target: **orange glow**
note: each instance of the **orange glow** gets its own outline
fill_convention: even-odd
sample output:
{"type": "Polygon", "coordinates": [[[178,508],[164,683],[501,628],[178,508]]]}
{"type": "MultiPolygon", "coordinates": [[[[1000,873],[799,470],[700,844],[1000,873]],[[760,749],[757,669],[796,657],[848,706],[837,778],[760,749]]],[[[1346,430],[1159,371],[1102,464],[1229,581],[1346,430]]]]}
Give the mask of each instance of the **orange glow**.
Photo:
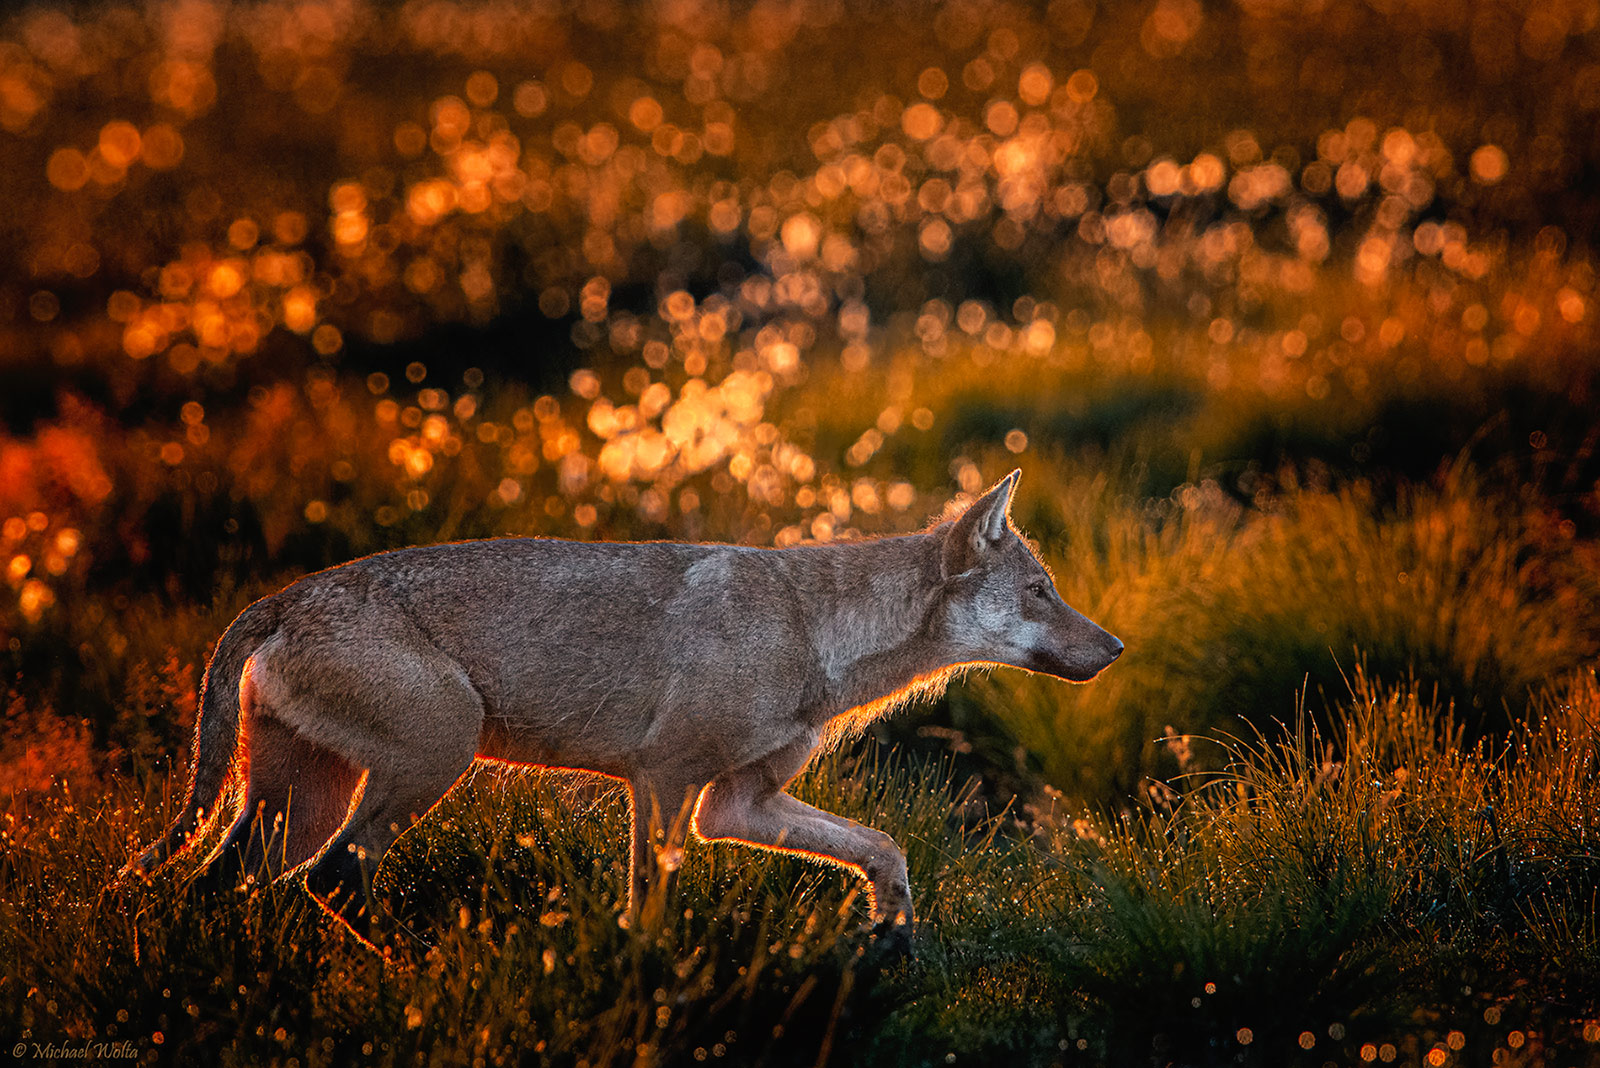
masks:
{"type": "Polygon", "coordinates": [[[651,132],[659,126],[663,120],[663,108],[654,98],[646,96],[634,100],[629,109],[629,121],[639,130],[646,133],[651,132]]]}
{"type": "Polygon", "coordinates": [[[1492,185],[1501,181],[1506,175],[1509,168],[1509,162],[1505,152],[1498,146],[1490,144],[1481,146],[1473,152],[1470,161],[1470,168],[1473,179],[1482,185],[1492,185]]]}
{"type": "Polygon", "coordinates": [[[1043,64],[1032,64],[1023,71],[1019,81],[1018,94],[1026,104],[1037,107],[1044,105],[1048,100],[1054,85],[1054,79],[1049,67],[1043,64]]]}
{"type": "Polygon", "coordinates": [[[110,166],[120,169],[127,169],[139,156],[142,145],[141,136],[137,128],[130,123],[122,120],[115,120],[106,124],[100,131],[98,148],[101,156],[110,166]]]}
{"type": "Polygon", "coordinates": [[[316,323],[316,299],[312,290],[304,286],[296,286],[285,294],[283,301],[283,313],[284,323],[289,329],[302,333],[309,332],[316,323]]]}
{"type": "Polygon", "coordinates": [[[422,226],[430,225],[436,222],[456,205],[456,189],[451,183],[441,180],[418,183],[411,188],[407,197],[407,210],[413,221],[422,226]]]}
{"type": "Polygon", "coordinates": [[[489,72],[480,70],[472,73],[466,80],[465,92],[468,99],[475,107],[486,108],[493,104],[498,96],[499,88],[497,79],[489,72]]]}
{"type": "Polygon", "coordinates": [[[369,226],[367,219],[359,213],[342,213],[335,217],[331,225],[331,230],[336,241],[342,245],[355,245],[365,240],[368,234],[369,226]]]}
{"type": "Polygon", "coordinates": [[[47,168],[47,178],[52,185],[61,190],[71,192],[82,188],[89,178],[89,168],[86,160],[82,153],[73,148],[64,148],[56,151],[50,158],[47,168]]]}
{"type": "Polygon", "coordinates": [[[194,114],[207,110],[215,102],[217,90],[216,83],[210,68],[200,63],[186,60],[171,60],[157,65],[150,76],[149,85],[152,99],[182,112],[194,114]]]}
{"type": "Polygon", "coordinates": [[[305,216],[297,211],[284,211],[276,215],[273,224],[274,239],[282,244],[289,245],[297,244],[304,240],[308,225],[305,216]]]}
{"type": "Polygon", "coordinates": [[[257,224],[251,219],[241,218],[232,223],[228,229],[228,243],[234,248],[241,251],[247,250],[254,246],[259,238],[260,230],[257,224]]]}
{"type": "Polygon", "coordinates": [[[182,137],[173,126],[163,123],[158,123],[144,130],[141,140],[142,158],[146,166],[158,170],[166,170],[176,167],[183,158],[185,147],[182,137]]]}
{"type": "Polygon", "coordinates": [[[219,299],[225,299],[238,293],[243,286],[245,279],[245,270],[240,262],[231,260],[220,263],[213,267],[207,280],[207,285],[212,295],[219,299]]]}
{"type": "Polygon", "coordinates": [[[547,95],[543,86],[533,81],[525,81],[518,84],[513,96],[513,107],[518,114],[526,118],[532,118],[544,112],[548,103],[547,95]]]}
{"type": "Polygon", "coordinates": [[[18,605],[23,616],[29,623],[36,623],[55,602],[54,593],[46,583],[38,579],[30,579],[23,583],[18,598],[18,605]]]}
{"type": "Polygon", "coordinates": [[[1087,70],[1077,70],[1069,78],[1066,85],[1070,99],[1076,103],[1085,103],[1095,98],[1098,92],[1098,80],[1092,72],[1087,70]]]}
{"type": "Polygon", "coordinates": [[[342,333],[332,324],[323,323],[312,332],[312,343],[315,350],[322,355],[331,355],[339,350],[343,344],[342,333]]]}
{"type": "Polygon", "coordinates": [[[916,140],[925,141],[935,136],[942,127],[943,121],[938,109],[929,103],[919,103],[913,105],[904,112],[901,121],[906,134],[916,140]]]}

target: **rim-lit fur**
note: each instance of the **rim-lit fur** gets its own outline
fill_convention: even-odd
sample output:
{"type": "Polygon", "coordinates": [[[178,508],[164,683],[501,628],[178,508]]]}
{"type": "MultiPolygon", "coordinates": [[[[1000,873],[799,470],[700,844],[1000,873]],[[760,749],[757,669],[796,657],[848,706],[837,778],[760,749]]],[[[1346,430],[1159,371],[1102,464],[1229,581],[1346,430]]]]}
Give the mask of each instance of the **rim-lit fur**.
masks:
{"type": "Polygon", "coordinates": [[[372,872],[396,837],[439,801],[475,759],[592,770],[627,781],[635,817],[629,912],[636,917],[664,905],[678,849],[687,832],[824,857],[865,873],[875,922],[897,941],[909,938],[912,906],[903,853],[886,835],[801,803],[783,789],[820,748],[975,664],[1001,664],[1084,682],[1120,655],[1122,643],[1062,602],[1042,562],[1008,522],[1015,471],[959,515],[914,535],[770,550],[725,545],[575,542],[513,537],[379,553],[308,577],[249,607],[225,632],[205,676],[189,797],[167,835],[128,865],[147,872],[192,838],[216,810],[234,762],[246,784],[243,808],[212,862],[219,881],[301,872],[309,889],[361,934],[368,934],[372,872]]]}

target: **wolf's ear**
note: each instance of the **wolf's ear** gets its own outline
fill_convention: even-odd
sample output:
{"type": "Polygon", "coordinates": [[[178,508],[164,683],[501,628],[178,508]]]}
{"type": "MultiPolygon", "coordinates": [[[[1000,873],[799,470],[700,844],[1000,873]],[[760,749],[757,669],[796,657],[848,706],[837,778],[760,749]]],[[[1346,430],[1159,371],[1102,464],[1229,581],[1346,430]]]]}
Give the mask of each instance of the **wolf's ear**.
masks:
{"type": "Polygon", "coordinates": [[[976,566],[984,554],[1000,543],[1008,531],[1007,519],[1012,495],[1020,476],[1020,470],[1015,470],[1002,479],[969,507],[951,526],[946,536],[943,555],[943,570],[946,578],[962,574],[976,566]]]}

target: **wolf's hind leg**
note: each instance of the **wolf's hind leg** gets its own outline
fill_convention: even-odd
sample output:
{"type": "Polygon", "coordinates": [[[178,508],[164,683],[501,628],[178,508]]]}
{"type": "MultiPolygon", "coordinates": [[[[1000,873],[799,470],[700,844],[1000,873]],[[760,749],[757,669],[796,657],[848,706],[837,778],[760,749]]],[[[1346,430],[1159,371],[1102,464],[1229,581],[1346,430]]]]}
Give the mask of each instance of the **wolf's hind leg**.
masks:
{"type": "Polygon", "coordinates": [[[358,721],[366,727],[359,741],[359,759],[368,769],[358,802],[344,825],[306,870],[306,887],[333,913],[369,942],[372,934],[371,882],[383,856],[397,838],[437,804],[471,766],[476,755],[484,713],[482,701],[460,669],[447,660],[414,652],[411,657],[395,658],[381,667],[392,678],[404,679],[406,685],[383,686],[369,698],[375,707],[358,721]],[[402,698],[408,705],[402,718],[390,706],[402,698]]]}
{"type": "Polygon", "coordinates": [[[246,724],[247,780],[244,804],[221,847],[208,859],[205,876],[214,886],[230,886],[242,878],[269,881],[309,859],[344,824],[360,771],[338,755],[316,744],[258,708],[250,713],[246,724]]]}
{"type": "Polygon", "coordinates": [[[384,854],[399,836],[443,798],[472,764],[474,746],[452,759],[441,759],[400,776],[369,773],[361,798],[349,821],[305,873],[308,890],[362,938],[373,942],[371,881],[384,854]]]}
{"type": "Polygon", "coordinates": [[[357,804],[304,869],[306,886],[330,911],[363,937],[370,935],[372,919],[369,897],[372,877],[389,847],[413,822],[429,811],[470,767],[476,753],[485,714],[484,702],[463,667],[440,649],[403,608],[388,600],[381,590],[368,589],[363,600],[325,604],[320,615],[283,628],[257,655],[260,663],[250,678],[271,715],[338,754],[351,767],[364,771],[357,804]]]}

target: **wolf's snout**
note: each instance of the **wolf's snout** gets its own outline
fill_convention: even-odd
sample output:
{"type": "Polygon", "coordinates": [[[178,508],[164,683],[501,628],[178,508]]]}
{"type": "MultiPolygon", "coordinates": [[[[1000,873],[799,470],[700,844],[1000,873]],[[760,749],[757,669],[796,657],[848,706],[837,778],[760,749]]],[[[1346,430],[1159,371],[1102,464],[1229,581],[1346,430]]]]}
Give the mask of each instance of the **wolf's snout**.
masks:
{"type": "Polygon", "coordinates": [[[1108,635],[1109,642],[1108,651],[1109,657],[1113,661],[1120,657],[1125,648],[1124,643],[1119,639],[1113,635],[1108,635]]]}

